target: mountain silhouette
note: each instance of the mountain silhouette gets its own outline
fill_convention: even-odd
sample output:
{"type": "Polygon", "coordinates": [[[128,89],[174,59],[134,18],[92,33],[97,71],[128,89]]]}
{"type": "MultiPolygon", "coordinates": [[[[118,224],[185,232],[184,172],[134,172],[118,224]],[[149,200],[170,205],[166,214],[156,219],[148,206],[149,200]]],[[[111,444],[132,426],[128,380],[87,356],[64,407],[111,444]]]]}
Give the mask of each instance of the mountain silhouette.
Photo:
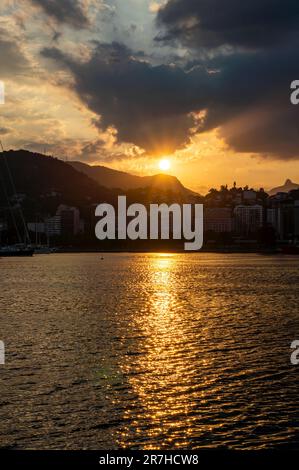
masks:
{"type": "Polygon", "coordinates": [[[54,214],[59,204],[66,204],[78,207],[83,212],[89,210],[95,204],[105,202],[116,205],[118,195],[126,195],[129,203],[137,202],[146,204],[151,203],[190,203],[196,196],[182,185],[177,178],[165,174],[148,177],[138,177],[106,168],[102,172],[106,177],[96,179],[87,175],[89,166],[82,164],[73,165],[52,157],[24,150],[11,150],[0,154],[0,208],[5,209],[8,205],[7,195],[13,199],[14,193],[18,193],[23,201],[23,205],[28,213],[32,215],[36,213],[47,213],[54,214]],[[116,175],[118,184],[122,185],[121,175],[127,189],[110,188],[100,182],[107,183],[108,175],[116,175]],[[82,166],[87,168],[86,172],[78,171],[82,166]]]}
{"type": "Polygon", "coordinates": [[[290,192],[288,191],[299,189],[299,184],[293,182],[289,179],[287,179],[284,184],[284,185],[277,187],[274,188],[269,191],[269,195],[272,196],[280,192],[290,192]]]}
{"type": "Polygon", "coordinates": [[[69,163],[72,167],[88,176],[102,186],[104,186],[110,189],[114,189],[131,190],[147,188],[152,191],[157,190],[170,191],[177,194],[179,196],[193,196],[197,194],[183,186],[181,182],[176,177],[165,174],[159,174],[152,176],[138,176],[108,168],[104,166],[93,166],[80,162],[75,161],[69,163]]]}
{"type": "Polygon", "coordinates": [[[24,150],[11,150],[0,154],[0,171],[1,175],[0,196],[3,202],[4,196],[4,191],[3,184],[5,184],[8,195],[11,196],[14,189],[11,185],[9,174],[10,172],[17,193],[23,193],[29,198],[33,199],[46,197],[54,194],[61,195],[66,202],[79,203],[87,203],[102,200],[112,200],[114,195],[113,192],[106,188],[101,186],[87,176],[77,171],[69,165],[58,159],[40,154],[24,150]]]}

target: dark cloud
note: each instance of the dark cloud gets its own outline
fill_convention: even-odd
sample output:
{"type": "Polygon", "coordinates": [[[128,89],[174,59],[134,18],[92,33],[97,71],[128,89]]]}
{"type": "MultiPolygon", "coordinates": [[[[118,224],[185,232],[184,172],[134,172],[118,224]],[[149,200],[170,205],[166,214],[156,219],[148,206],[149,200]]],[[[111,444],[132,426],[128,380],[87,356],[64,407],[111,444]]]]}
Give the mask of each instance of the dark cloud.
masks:
{"type": "Polygon", "coordinates": [[[290,104],[290,83],[299,77],[298,51],[299,47],[299,16],[299,2],[287,1],[282,4],[275,0],[264,0],[245,2],[227,0],[224,8],[221,0],[169,0],[158,16],[159,22],[165,26],[169,37],[193,47],[193,56],[198,56],[197,60],[185,66],[160,65],[154,66],[147,62],[141,53],[135,54],[123,45],[116,43],[108,45],[96,44],[91,58],[84,63],[75,60],[55,48],[43,50],[43,56],[54,58],[72,71],[75,90],[88,107],[101,117],[99,126],[103,129],[113,125],[118,131],[119,140],[136,144],[150,152],[170,152],[186,144],[194,130],[201,132],[219,128],[222,135],[230,147],[240,152],[252,152],[280,158],[299,158],[299,108],[290,104]],[[194,121],[194,114],[205,110],[205,119],[199,123],[194,121]],[[229,53],[223,46],[231,46],[229,53]],[[211,55],[210,48],[216,48],[211,55]]]}
{"type": "Polygon", "coordinates": [[[281,158],[299,158],[299,107],[290,105],[290,83],[299,77],[298,51],[299,43],[299,2],[295,0],[253,0],[249,1],[227,0],[169,0],[158,14],[158,23],[162,29],[159,39],[176,42],[192,48],[194,54],[208,57],[210,50],[214,49],[213,60],[206,59],[207,67],[218,72],[214,82],[213,95],[210,99],[203,131],[220,127],[221,133],[230,147],[241,152],[254,152],[281,158]],[[224,51],[225,46],[230,46],[229,54],[220,51],[224,51]]]}
{"type": "Polygon", "coordinates": [[[82,29],[87,27],[89,23],[88,19],[80,1],[78,0],[31,0],[32,3],[42,8],[46,14],[55,19],[59,23],[64,23],[76,28],[82,29]]]}
{"type": "Polygon", "coordinates": [[[160,26],[164,26],[165,30],[159,36],[160,40],[180,41],[186,45],[198,48],[215,48],[226,45],[250,48],[258,48],[280,43],[298,33],[299,21],[299,2],[294,0],[245,0],[169,0],[166,4],[158,13],[158,22],[160,26]]]}
{"type": "Polygon", "coordinates": [[[104,129],[113,126],[117,129],[119,140],[136,144],[152,153],[159,153],[170,152],[187,143],[192,128],[195,124],[194,120],[190,113],[198,107],[206,106],[207,102],[202,91],[203,85],[207,93],[210,79],[205,69],[199,67],[188,73],[177,67],[164,65],[160,66],[154,66],[133,56],[131,51],[121,44],[115,43],[111,45],[98,44],[92,56],[88,62],[80,63],[67,56],[55,48],[43,50],[43,55],[59,61],[68,66],[75,78],[75,89],[78,94],[91,110],[101,116],[100,125],[104,129]]]}
{"type": "Polygon", "coordinates": [[[150,152],[170,152],[187,143],[194,124],[192,114],[206,109],[206,117],[198,130],[203,131],[219,128],[227,143],[237,151],[263,153],[283,158],[299,157],[299,132],[298,117],[299,109],[290,103],[290,83],[295,77],[299,77],[299,64],[295,59],[298,44],[292,44],[288,47],[276,48],[269,52],[262,51],[252,54],[235,54],[228,56],[222,56],[203,62],[190,64],[186,69],[170,66],[152,66],[146,62],[138,61],[127,48],[119,44],[98,45],[89,62],[80,63],[54,48],[44,50],[43,55],[57,60],[69,67],[75,77],[75,90],[92,111],[102,116],[99,126],[104,127],[115,126],[120,140],[134,143],[150,152]]]}
{"type": "Polygon", "coordinates": [[[242,152],[253,152],[283,158],[299,158],[299,107],[293,106],[290,102],[290,84],[295,77],[299,77],[299,63],[294,59],[299,43],[283,48],[276,48],[268,52],[263,51],[253,54],[238,54],[220,59],[216,59],[212,62],[220,69],[215,84],[213,98],[210,102],[203,130],[208,130],[219,127],[222,135],[232,149],[242,152]]]}

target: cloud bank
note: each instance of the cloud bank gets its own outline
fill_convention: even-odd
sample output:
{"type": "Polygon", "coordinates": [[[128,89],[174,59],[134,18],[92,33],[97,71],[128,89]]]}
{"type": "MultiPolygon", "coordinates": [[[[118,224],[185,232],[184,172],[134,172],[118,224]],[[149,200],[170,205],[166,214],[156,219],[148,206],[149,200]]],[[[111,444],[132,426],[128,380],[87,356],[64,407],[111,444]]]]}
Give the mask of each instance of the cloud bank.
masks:
{"type": "MultiPolygon", "coordinates": [[[[159,49],[159,61],[142,51],[133,50],[121,42],[100,42],[95,38],[91,44],[87,5],[87,0],[29,0],[56,22],[80,29],[87,29],[89,35],[84,45],[92,48],[87,59],[76,59],[70,54],[68,45],[61,41],[60,47],[43,47],[41,54],[72,74],[72,88],[84,105],[96,115],[95,124],[102,133],[112,128],[117,142],[134,144],[150,154],[167,154],[187,146],[194,133],[217,129],[231,149],[239,152],[254,153],[273,158],[294,159],[299,158],[299,143],[298,108],[290,104],[290,83],[299,77],[298,49],[299,45],[299,2],[295,0],[253,0],[246,2],[231,0],[169,0],[155,9],[157,29],[156,44],[159,49]],[[185,51],[185,60],[174,61],[172,51],[185,51]]],[[[22,72],[26,67],[26,60],[19,45],[13,40],[2,35],[0,30],[0,48],[1,54],[0,71],[3,76],[22,72]]]]}

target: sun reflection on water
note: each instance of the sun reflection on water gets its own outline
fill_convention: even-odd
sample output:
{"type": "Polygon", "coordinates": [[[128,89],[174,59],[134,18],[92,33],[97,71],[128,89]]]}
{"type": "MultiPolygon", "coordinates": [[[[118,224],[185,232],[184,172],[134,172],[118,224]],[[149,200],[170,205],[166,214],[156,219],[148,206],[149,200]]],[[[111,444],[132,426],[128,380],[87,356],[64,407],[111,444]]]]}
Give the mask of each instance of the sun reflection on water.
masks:
{"type": "MultiPolygon", "coordinates": [[[[143,449],[155,448],[148,442],[160,442],[160,448],[175,446],[185,447],[190,438],[190,434],[194,428],[192,424],[194,418],[192,409],[197,405],[190,394],[190,376],[194,371],[192,365],[194,358],[192,349],[188,350],[186,343],[189,333],[185,331],[184,314],[184,306],[179,295],[178,286],[175,281],[175,272],[178,268],[176,255],[162,255],[151,257],[147,269],[147,281],[144,287],[148,294],[142,310],[136,319],[136,326],[141,332],[142,341],[139,345],[139,353],[135,362],[127,363],[125,367],[134,394],[137,398],[140,408],[140,413],[130,427],[132,429],[126,429],[121,438],[123,447],[128,445],[129,436],[134,428],[134,442],[143,441],[143,449]],[[132,368],[140,373],[131,375],[132,368]]],[[[131,413],[127,410],[127,419],[131,413]]]]}

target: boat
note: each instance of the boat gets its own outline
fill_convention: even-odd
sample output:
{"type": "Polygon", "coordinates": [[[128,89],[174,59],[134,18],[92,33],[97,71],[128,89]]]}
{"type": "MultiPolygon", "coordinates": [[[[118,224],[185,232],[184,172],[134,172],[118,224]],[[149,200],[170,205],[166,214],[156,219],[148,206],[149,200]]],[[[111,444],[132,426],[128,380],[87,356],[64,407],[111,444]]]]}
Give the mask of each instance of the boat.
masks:
{"type": "Polygon", "coordinates": [[[0,182],[3,182],[3,190],[8,208],[12,218],[18,240],[18,244],[0,246],[0,258],[5,257],[26,257],[34,255],[34,248],[32,247],[28,230],[21,205],[19,204],[15,207],[12,206],[8,188],[5,182],[6,177],[8,184],[11,188],[13,196],[17,194],[16,189],[6,156],[1,139],[0,141],[0,147],[2,151],[2,155],[1,159],[4,163],[0,176],[0,182]],[[21,227],[24,232],[24,238],[22,241],[21,231],[21,227]],[[15,214],[16,211],[19,214],[15,214]]]}
{"type": "Polygon", "coordinates": [[[34,248],[34,253],[37,254],[50,254],[55,253],[57,252],[57,248],[53,247],[49,247],[48,245],[35,245],[34,248]]]}
{"type": "Polygon", "coordinates": [[[22,247],[17,245],[13,245],[11,246],[6,246],[0,247],[0,258],[3,257],[28,257],[33,256],[34,252],[33,248],[29,246],[24,246],[22,247]]]}

